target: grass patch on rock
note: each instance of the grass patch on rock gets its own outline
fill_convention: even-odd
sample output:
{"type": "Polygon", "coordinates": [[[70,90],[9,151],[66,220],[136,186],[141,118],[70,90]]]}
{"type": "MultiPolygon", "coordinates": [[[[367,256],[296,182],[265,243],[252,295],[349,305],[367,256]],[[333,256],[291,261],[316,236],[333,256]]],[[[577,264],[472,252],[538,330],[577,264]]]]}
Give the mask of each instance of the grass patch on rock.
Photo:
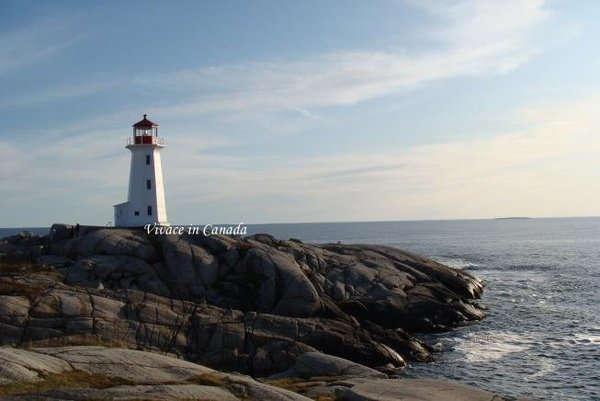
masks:
{"type": "Polygon", "coordinates": [[[132,383],[123,379],[109,377],[99,374],[92,374],[84,371],[76,370],[55,374],[49,374],[42,376],[43,380],[36,382],[23,382],[7,384],[0,387],[0,395],[11,395],[18,394],[37,393],[62,388],[96,388],[101,389],[108,388],[120,385],[127,385],[132,383]]]}
{"type": "Polygon", "coordinates": [[[29,349],[43,347],[48,347],[52,348],[56,347],[75,346],[100,346],[108,348],[117,348],[132,349],[137,346],[123,339],[111,338],[102,337],[98,335],[85,333],[87,334],[77,334],[50,338],[33,341],[28,341],[22,344],[22,348],[29,349]]]}
{"type": "Polygon", "coordinates": [[[13,281],[8,278],[1,278],[2,275],[0,271],[0,295],[22,296],[26,296],[32,301],[41,296],[46,292],[48,288],[42,285],[37,285],[29,283],[25,283],[13,281]]]}
{"type": "Polygon", "coordinates": [[[199,375],[199,376],[192,378],[187,381],[189,383],[210,386],[223,387],[230,383],[229,379],[225,376],[217,372],[208,372],[199,375]]]}
{"type": "Polygon", "coordinates": [[[336,399],[334,396],[330,395],[319,395],[314,398],[315,401],[336,401],[336,399]]]}
{"type": "Polygon", "coordinates": [[[39,266],[36,262],[36,259],[32,257],[12,254],[0,254],[0,274],[18,273],[30,273],[36,270],[39,270],[39,266]]]}
{"type": "MultiPolygon", "coordinates": [[[[325,377],[315,377],[308,379],[297,378],[293,377],[289,378],[271,379],[267,379],[263,381],[266,384],[284,389],[301,394],[305,392],[311,388],[322,385],[326,383],[335,381],[340,377],[330,376],[325,377]]],[[[322,401],[326,401],[331,398],[323,398],[322,401]]],[[[322,396],[325,397],[330,397],[328,396],[322,396]]]]}

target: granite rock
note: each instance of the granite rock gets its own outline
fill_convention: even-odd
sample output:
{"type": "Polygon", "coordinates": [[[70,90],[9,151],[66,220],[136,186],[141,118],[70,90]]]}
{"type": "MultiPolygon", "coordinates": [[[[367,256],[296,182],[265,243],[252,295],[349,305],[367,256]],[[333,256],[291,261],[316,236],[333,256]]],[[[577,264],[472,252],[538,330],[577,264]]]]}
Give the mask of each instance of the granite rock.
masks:
{"type": "Polygon", "coordinates": [[[483,293],[483,282],[464,271],[452,269],[427,258],[394,248],[374,245],[305,244],[297,240],[278,240],[266,233],[248,237],[189,235],[149,235],[144,230],[54,225],[52,235],[46,238],[24,235],[0,242],[19,245],[18,255],[28,255],[27,246],[36,247],[45,244],[45,254],[38,257],[39,269],[31,271],[0,273],[0,312],[1,344],[21,345],[108,344],[174,353],[192,361],[215,367],[262,375],[274,374],[292,368],[300,355],[317,351],[390,374],[411,361],[429,361],[434,358],[429,347],[414,336],[413,332],[444,330],[484,316],[472,301],[483,293]]]}

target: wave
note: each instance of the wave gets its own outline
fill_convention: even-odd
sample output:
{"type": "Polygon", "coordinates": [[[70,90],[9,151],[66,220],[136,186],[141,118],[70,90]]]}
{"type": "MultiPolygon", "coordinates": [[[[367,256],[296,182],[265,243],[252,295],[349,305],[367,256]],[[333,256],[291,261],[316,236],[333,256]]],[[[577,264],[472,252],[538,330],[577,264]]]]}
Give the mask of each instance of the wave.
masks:
{"type": "Polygon", "coordinates": [[[438,256],[431,258],[436,261],[452,268],[460,270],[467,269],[472,270],[476,270],[479,266],[478,264],[468,260],[460,258],[454,258],[448,257],[438,256]]]}
{"type": "Polygon", "coordinates": [[[519,334],[500,331],[489,331],[485,333],[468,333],[463,340],[458,342],[454,347],[454,350],[461,353],[468,362],[487,362],[501,359],[511,354],[526,351],[532,346],[523,342],[524,336],[519,334]]]}
{"type": "Polygon", "coordinates": [[[586,333],[574,333],[571,337],[567,337],[567,340],[572,343],[579,345],[600,345],[600,335],[596,334],[586,333]]]}
{"type": "Polygon", "coordinates": [[[529,382],[538,380],[543,377],[548,375],[554,372],[559,368],[559,364],[554,358],[542,357],[537,357],[536,359],[531,361],[537,368],[538,370],[534,373],[526,377],[525,380],[529,382]]]}

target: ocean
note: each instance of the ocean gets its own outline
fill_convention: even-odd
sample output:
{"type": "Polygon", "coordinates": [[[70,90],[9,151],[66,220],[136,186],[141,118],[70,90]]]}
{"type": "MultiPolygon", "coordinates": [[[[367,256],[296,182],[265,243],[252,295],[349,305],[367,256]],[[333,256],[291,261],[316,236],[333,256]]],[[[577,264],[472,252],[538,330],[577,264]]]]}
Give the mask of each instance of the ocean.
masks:
{"type": "MultiPolygon", "coordinates": [[[[248,225],[248,233],[267,232],[279,238],[296,238],[309,243],[337,242],[391,245],[423,254],[457,269],[465,269],[486,281],[487,285],[482,301],[487,307],[487,318],[446,333],[419,335],[423,339],[442,348],[434,363],[416,363],[402,371],[399,376],[451,379],[510,395],[530,395],[548,400],[600,400],[600,218],[547,218],[543,219],[512,219],[343,223],[323,223],[248,225]]],[[[0,236],[12,234],[21,229],[0,229],[0,236]]],[[[33,232],[46,233],[48,228],[35,228],[33,232]]]]}

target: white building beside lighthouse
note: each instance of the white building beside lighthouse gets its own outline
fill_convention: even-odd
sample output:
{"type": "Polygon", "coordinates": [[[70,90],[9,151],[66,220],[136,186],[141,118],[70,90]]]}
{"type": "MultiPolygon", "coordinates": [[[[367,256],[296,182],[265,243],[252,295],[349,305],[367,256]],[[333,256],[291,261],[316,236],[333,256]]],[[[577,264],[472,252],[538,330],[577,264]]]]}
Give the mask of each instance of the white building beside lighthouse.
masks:
{"type": "Polygon", "coordinates": [[[162,169],[160,152],[164,146],[164,140],[158,136],[158,125],[148,119],[145,113],[143,119],[133,125],[133,135],[128,139],[126,148],[131,151],[131,161],[129,182],[128,201],[114,206],[115,226],[120,227],[133,227],[156,223],[162,225],[168,225],[166,209],[162,169]]]}

